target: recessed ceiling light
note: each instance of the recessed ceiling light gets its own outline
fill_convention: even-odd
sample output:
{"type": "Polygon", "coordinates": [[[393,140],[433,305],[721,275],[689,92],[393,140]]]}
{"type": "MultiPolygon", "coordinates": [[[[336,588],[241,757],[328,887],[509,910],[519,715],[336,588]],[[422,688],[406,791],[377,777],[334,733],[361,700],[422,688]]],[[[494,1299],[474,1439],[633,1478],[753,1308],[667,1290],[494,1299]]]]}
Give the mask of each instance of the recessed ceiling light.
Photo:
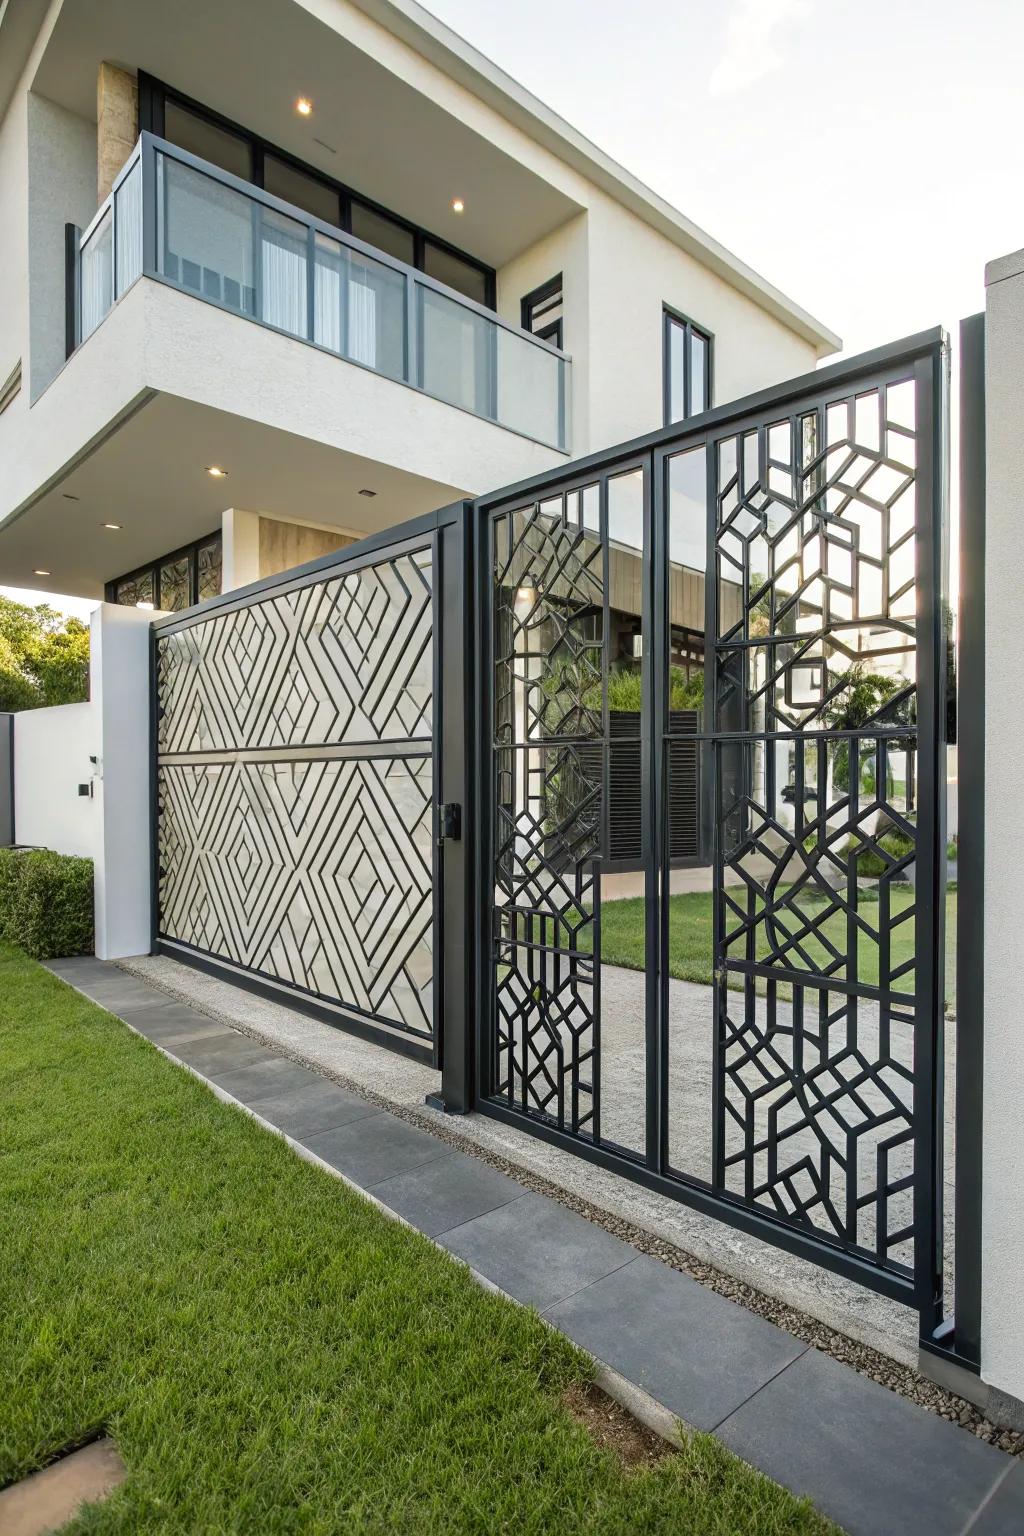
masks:
{"type": "Polygon", "coordinates": [[[62,493],[63,499],[66,499],[70,501],[77,502],[81,499],[78,496],[70,493],[62,493]]]}
{"type": "Polygon", "coordinates": [[[461,197],[457,197],[452,200],[451,205],[452,211],[457,214],[461,214],[465,208],[464,200],[461,197]]]}
{"type": "Polygon", "coordinates": [[[43,568],[34,568],[33,574],[37,576],[50,576],[52,571],[43,568]]]}
{"type": "Polygon", "coordinates": [[[104,529],[112,531],[120,531],[123,526],[115,522],[105,522],[102,526],[104,529]]]}
{"type": "Polygon", "coordinates": [[[305,97],[301,97],[296,100],[295,107],[296,111],[302,116],[307,117],[311,115],[313,108],[311,100],[305,97]]]}
{"type": "Polygon", "coordinates": [[[368,488],[363,488],[359,490],[358,494],[364,497],[372,498],[376,496],[377,492],[368,488]]]}
{"type": "Polygon", "coordinates": [[[227,476],[228,472],[222,467],[216,465],[206,466],[206,473],[214,478],[223,478],[227,476]]]}

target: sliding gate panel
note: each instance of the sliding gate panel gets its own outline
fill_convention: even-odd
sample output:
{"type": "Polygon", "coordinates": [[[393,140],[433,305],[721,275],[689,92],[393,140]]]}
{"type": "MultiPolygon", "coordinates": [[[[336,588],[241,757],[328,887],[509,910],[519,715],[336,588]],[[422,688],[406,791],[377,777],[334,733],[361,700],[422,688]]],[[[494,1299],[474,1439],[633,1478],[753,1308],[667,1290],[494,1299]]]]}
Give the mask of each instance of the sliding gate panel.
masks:
{"type": "Polygon", "coordinates": [[[944,1006],[945,415],[946,355],[940,333],[930,333],[714,411],[507,496],[484,499],[479,584],[491,701],[484,700],[482,895],[490,935],[481,1024],[480,1107],[919,1309],[927,1333],[941,1314],[942,1025],[944,1006]],[[615,749],[632,728],[643,788],[638,856],[631,875],[609,865],[609,799],[616,794],[615,749]],[[691,855],[680,868],[681,827],[691,855]]]}
{"type": "Polygon", "coordinates": [[[434,836],[435,728],[435,541],[432,537],[309,575],[156,631],[157,937],[160,947],[221,963],[235,973],[320,1004],[342,1022],[354,1019],[432,1047],[435,1039],[434,944],[437,849],[434,836]]]}

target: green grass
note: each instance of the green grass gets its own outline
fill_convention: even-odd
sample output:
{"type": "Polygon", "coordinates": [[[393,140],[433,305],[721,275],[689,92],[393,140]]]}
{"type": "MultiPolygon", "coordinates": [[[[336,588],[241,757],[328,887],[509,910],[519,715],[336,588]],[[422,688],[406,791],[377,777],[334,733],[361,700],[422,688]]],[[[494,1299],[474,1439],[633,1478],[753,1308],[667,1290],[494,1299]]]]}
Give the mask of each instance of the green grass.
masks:
{"type": "Polygon", "coordinates": [[[131,1472],[123,1487],[68,1528],[80,1532],[278,1533],[397,1532],[631,1533],[700,1531],[703,1536],[823,1532],[830,1529],[812,1510],[741,1464],[710,1438],[697,1436],[653,1469],[628,1472],[568,1415],[560,1394],[589,1375],[586,1360],[536,1316],[478,1288],[465,1270],[227,1106],[138,1037],[22,956],[0,949],[0,1486],[19,1479],[83,1436],[103,1427],[116,1438],[131,1472]]]}
{"type": "MultiPolygon", "coordinates": [[[[699,892],[671,896],[669,906],[669,973],[678,979],[709,984],[712,980],[712,894],[699,892]]],[[[640,970],[644,969],[644,898],[626,898],[601,904],[601,955],[603,962],[640,970]]],[[[946,992],[948,1006],[955,999],[955,951],[957,896],[954,889],[947,892],[946,992]]],[[[858,936],[858,978],[872,985],[878,982],[878,946],[862,932],[858,936]]],[[[914,922],[910,920],[893,930],[891,938],[891,964],[894,968],[912,957],[914,938],[914,922]]],[[[826,919],[819,928],[838,949],[846,949],[846,918],[840,914],[826,919]]],[[[894,917],[913,903],[913,891],[892,888],[889,906],[894,917]]],[[[801,907],[809,919],[826,909],[825,897],[801,896],[801,907]]],[[[805,948],[819,961],[828,956],[825,945],[808,938],[805,948]]],[[[768,950],[767,935],[758,927],[758,955],[763,956],[768,950]]],[[[878,907],[867,907],[868,921],[874,924],[878,907]]],[[[791,932],[798,931],[793,918],[788,919],[791,932]]]]}

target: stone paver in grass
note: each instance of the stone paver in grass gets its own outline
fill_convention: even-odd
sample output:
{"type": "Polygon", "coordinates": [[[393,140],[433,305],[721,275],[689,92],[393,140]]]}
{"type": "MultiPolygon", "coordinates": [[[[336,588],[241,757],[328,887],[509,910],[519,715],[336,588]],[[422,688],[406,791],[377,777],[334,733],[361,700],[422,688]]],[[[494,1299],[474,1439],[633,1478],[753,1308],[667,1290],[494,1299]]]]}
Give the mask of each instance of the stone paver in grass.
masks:
{"type": "Polygon", "coordinates": [[[39,1536],[62,1528],[83,1505],[107,1498],[127,1477],[128,1470],[112,1440],[105,1438],[91,1443],[0,1492],[0,1531],[5,1536],[39,1536]]]}
{"type": "Polygon", "coordinates": [[[385,1179],[449,1154],[451,1150],[447,1145],[422,1130],[384,1112],[377,1112],[348,1125],[304,1138],[305,1145],[319,1157],[352,1181],[368,1189],[385,1179]]]}
{"type": "Polygon", "coordinates": [[[873,1536],[898,1532],[900,1536],[961,1536],[1005,1471],[1006,1459],[1002,1452],[813,1349],[808,1349],[720,1425],[716,1433],[741,1458],[811,1500],[851,1536],[873,1536]]]}
{"type": "Polygon", "coordinates": [[[543,1310],[631,1261],[636,1250],[592,1223],[539,1194],[529,1193],[447,1232],[438,1239],[442,1245],[516,1300],[543,1310]]]}
{"type": "Polygon", "coordinates": [[[808,1346],[773,1325],[650,1256],[640,1257],[546,1311],[546,1318],[588,1352],[645,1390],[692,1428],[712,1430],[779,1371],[796,1359],[808,1346]]]}
{"type": "Polygon", "coordinates": [[[522,1186],[482,1161],[456,1151],[445,1156],[371,1186],[372,1193],[390,1209],[428,1236],[436,1236],[526,1194],[522,1186]]]}

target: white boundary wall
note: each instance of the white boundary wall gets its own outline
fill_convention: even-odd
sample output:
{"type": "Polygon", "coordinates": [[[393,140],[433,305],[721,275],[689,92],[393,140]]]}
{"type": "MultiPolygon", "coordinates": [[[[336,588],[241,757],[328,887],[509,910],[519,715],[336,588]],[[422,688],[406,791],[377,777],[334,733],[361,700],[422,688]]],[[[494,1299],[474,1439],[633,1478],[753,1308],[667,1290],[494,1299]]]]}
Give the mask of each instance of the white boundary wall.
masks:
{"type": "Polygon", "coordinates": [[[1020,623],[1024,578],[1024,254],[1023,250],[989,264],[986,273],[986,520],[985,615],[986,713],[985,736],[985,875],[982,1376],[994,1389],[1024,1401],[1024,1034],[1024,946],[1020,940],[1024,902],[1024,839],[1019,768],[1024,748],[1024,626],[1020,623]]]}
{"type": "Polygon", "coordinates": [[[17,713],[14,725],[14,829],[17,842],[93,858],[95,872],[96,955],[107,960],[150,952],[151,873],[149,803],[149,612],[102,603],[91,617],[90,702],[17,713]],[[82,784],[90,785],[90,795],[78,794],[82,784]]]}

